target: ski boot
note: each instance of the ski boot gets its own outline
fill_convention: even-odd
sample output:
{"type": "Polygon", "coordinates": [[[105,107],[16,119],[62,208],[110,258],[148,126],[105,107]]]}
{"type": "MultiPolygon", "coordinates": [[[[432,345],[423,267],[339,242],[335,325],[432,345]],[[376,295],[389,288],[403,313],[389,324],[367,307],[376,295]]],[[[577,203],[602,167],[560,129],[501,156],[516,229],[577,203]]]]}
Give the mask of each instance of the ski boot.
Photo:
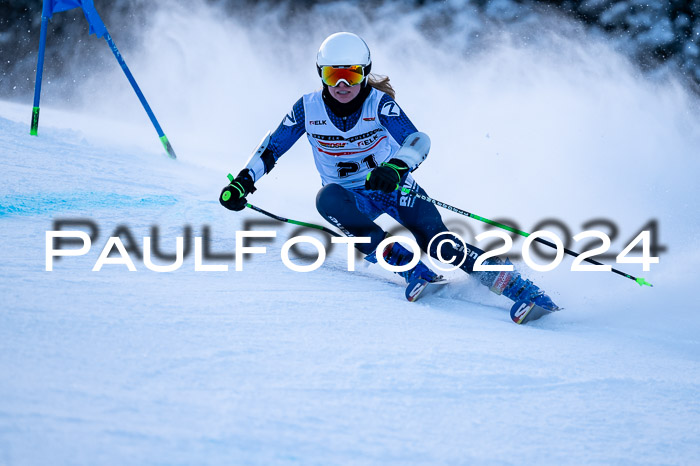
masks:
{"type": "MultiPolygon", "coordinates": [[[[429,284],[444,281],[443,277],[434,272],[420,260],[417,265],[411,269],[401,272],[394,272],[406,280],[407,286],[405,295],[408,301],[415,301],[418,297],[429,284]]],[[[389,265],[396,266],[404,265],[410,262],[413,256],[412,252],[408,250],[399,243],[395,242],[386,246],[382,254],[384,259],[389,265]]],[[[364,258],[371,263],[377,263],[376,250],[364,258]]]]}
{"type": "MultiPolygon", "coordinates": [[[[519,324],[525,323],[531,320],[535,320],[549,313],[561,310],[548,295],[531,281],[523,278],[521,274],[515,271],[487,272],[480,272],[479,280],[493,292],[511,299],[515,303],[511,310],[511,317],[513,321],[519,324]]],[[[499,259],[495,258],[483,262],[489,265],[500,265],[504,263],[499,259]]],[[[513,265],[508,258],[504,265],[513,265]]]]}

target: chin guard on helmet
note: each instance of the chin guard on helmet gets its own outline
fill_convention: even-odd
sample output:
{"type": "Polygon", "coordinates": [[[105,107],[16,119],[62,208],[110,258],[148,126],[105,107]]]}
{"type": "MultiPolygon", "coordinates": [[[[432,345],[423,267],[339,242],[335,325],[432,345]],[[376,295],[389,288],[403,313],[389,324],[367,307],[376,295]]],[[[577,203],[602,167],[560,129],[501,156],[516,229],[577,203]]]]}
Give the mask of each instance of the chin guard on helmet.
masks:
{"type": "Polygon", "coordinates": [[[430,149],[431,144],[429,136],[425,133],[421,132],[414,132],[405,139],[402,145],[396,153],[394,157],[404,161],[411,171],[414,171],[426,158],[430,149]]]}
{"type": "Polygon", "coordinates": [[[245,167],[253,174],[253,180],[256,181],[265,174],[270,172],[276,163],[274,156],[268,146],[271,138],[271,132],[268,131],[256,149],[252,154],[247,162],[245,167]]]}

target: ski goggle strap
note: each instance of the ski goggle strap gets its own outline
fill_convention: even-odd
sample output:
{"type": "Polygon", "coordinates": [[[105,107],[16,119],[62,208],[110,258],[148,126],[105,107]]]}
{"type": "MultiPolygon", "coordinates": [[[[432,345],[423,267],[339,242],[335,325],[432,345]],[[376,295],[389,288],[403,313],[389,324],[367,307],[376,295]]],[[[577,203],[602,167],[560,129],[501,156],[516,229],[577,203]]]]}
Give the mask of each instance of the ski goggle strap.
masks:
{"type": "Polygon", "coordinates": [[[353,86],[360,84],[364,79],[364,66],[360,65],[353,65],[351,66],[338,67],[330,66],[325,66],[321,67],[321,76],[323,83],[331,87],[336,87],[341,82],[345,82],[346,85],[353,86]]]}

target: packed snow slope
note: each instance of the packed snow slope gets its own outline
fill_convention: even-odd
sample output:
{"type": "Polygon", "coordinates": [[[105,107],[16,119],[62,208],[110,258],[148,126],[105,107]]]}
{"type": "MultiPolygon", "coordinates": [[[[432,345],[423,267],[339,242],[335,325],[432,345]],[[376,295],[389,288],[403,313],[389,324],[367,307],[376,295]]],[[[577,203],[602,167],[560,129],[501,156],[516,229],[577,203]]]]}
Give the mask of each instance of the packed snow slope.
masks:
{"type": "MultiPolygon", "coordinates": [[[[161,13],[160,29],[148,37],[149,47],[126,58],[178,154],[177,162],[164,157],[154,132],[120,71],[92,78],[89,83],[55,82],[46,88],[38,138],[27,134],[31,103],[0,102],[0,464],[348,464],[693,464],[700,456],[700,322],[696,297],[700,252],[698,187],[700,131],[697,102],[672,82],[652,84],[639,78],[622,58],[603,44],[552,35],[550,45],[512,46],[505,35],[484,54],[468,57],[436,52],[405,23],[399,34],[386,36],[362,23],[327,22],[304,39],[268,43],[256,25],[245,27],[216,20],[215,11],[203,10],[196,14],[161,13]],[[333,247],[321,268],[304,274],[288,269],[280,258],[283,242],[298,231],[273,222],[251,211],[230,213],[216,202],[228,172],[236,172],[267,129],[273,129],[301,94],[318,87],[313,61],[317,42],[338,28],[363,32],[374,53],[374,70],[391,75],[403,110],[434,140],[431,155],[414,175],[431,196],[488,218],[509,218],[528,231],[543,219],[556,218],[577,234],[592,219],[608,219],[619,230],[610,250],[618,253],[649,220],[656,220],[662,251],[648,273],[633,263],[614,266],[654,283],[651,289],[611,273],[570,271],[570,258],[551,272],[538,273],[518,265],[566,309],[528,326],[515,326],[508,317],[509,301],[494,295],[463,273],[451,273],[452,282],[416,303],[406,303],[400,279],[374,265],[347,272],[345,250],[333,247]],[[118,263],[91,271],[113,232],[143,252],[145,237],[158,237],[160,251],[174,253],[177,236],[210,238],[207,265],[228,265],[228,271],[195,271],[194,244],[176,272],[154,272],[133,254],[135,272],[118,263]],[[46,234],[57,220],[90,221],[100,230],[87,255],[55,259],[52,272],[46,271],[46,234]],[[228,257],[238,249],[236,230],[275,230],[277,237],[263,244],[267,251],[239,263],[228,257]],[[59,101],[55,92],[68,85],[85,85],[85,106],[59,101]]],[[[307,144],[301,140],[259,184],[250,201],[277,214],[323,224],[313,205],[320,184],[307,144]]],[[[483,226],[445,211],[445,220],[466,235],[483,231],[483,226]]]]}

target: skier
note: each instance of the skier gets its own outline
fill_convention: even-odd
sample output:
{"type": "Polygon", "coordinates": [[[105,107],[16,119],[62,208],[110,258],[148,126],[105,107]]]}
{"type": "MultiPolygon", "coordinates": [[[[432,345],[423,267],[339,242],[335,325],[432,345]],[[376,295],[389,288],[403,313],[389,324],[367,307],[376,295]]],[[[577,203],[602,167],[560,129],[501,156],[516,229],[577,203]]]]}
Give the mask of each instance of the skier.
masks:
{"type": "MultiPolygon", "coordinates": [[[[370,51],[363,39],[352,33],[338,32],[323,40],[317,55],[316,65],[323,89],[305,95],[299,99],[274,132],[268,132],[245,166],[230,184],[223,188],[220,198],[221,205],[237,212],[245,208],[248,196],[256,190],[254,183],[271,170],[282,155],[305,133],[311,145],[316,166],[323,184],[316,198],[317,211],[328,221],[348,236],[371,238],[370,242],[356,244],[356,248],[366,255],[365,260],[376,263],[377,246],[388,234],[373,221],[383,213],[387,213],[412,233],[422,250],[439,259],[437,245],[441,244],[441,257],[448,259],[453,258],[465,272],[477,274],[481,283],[516,302],[529,301],[547,310],[558,310],[557,306],[536,286],[516,271],[504,272],[473,272],[474,261],[483,251],[471,245],[460,246],[461,242],[448,233],[455,243],[434,241],[428,252],[429,241],[438,234],[448,232],[435,206],[396,189],[402,187],[426,194],[411,176],[430,151],[430,140],[427,134],[419,132],[394,99],[395,95],[388,78],[369,74],[372,67],[370,51]]],[[[412,269],[399,273],[408,283],[407,298],[412,301],[427,283],[438,281],[442,278],[420,261],[412,269]]],[[[388,264],[401,266],[410,262],[414,255],[398,242],[392,242],[380,253],[388,264]]],[[[501,264],[500,259],[494,258],[485,264],[501,264]]]]}

